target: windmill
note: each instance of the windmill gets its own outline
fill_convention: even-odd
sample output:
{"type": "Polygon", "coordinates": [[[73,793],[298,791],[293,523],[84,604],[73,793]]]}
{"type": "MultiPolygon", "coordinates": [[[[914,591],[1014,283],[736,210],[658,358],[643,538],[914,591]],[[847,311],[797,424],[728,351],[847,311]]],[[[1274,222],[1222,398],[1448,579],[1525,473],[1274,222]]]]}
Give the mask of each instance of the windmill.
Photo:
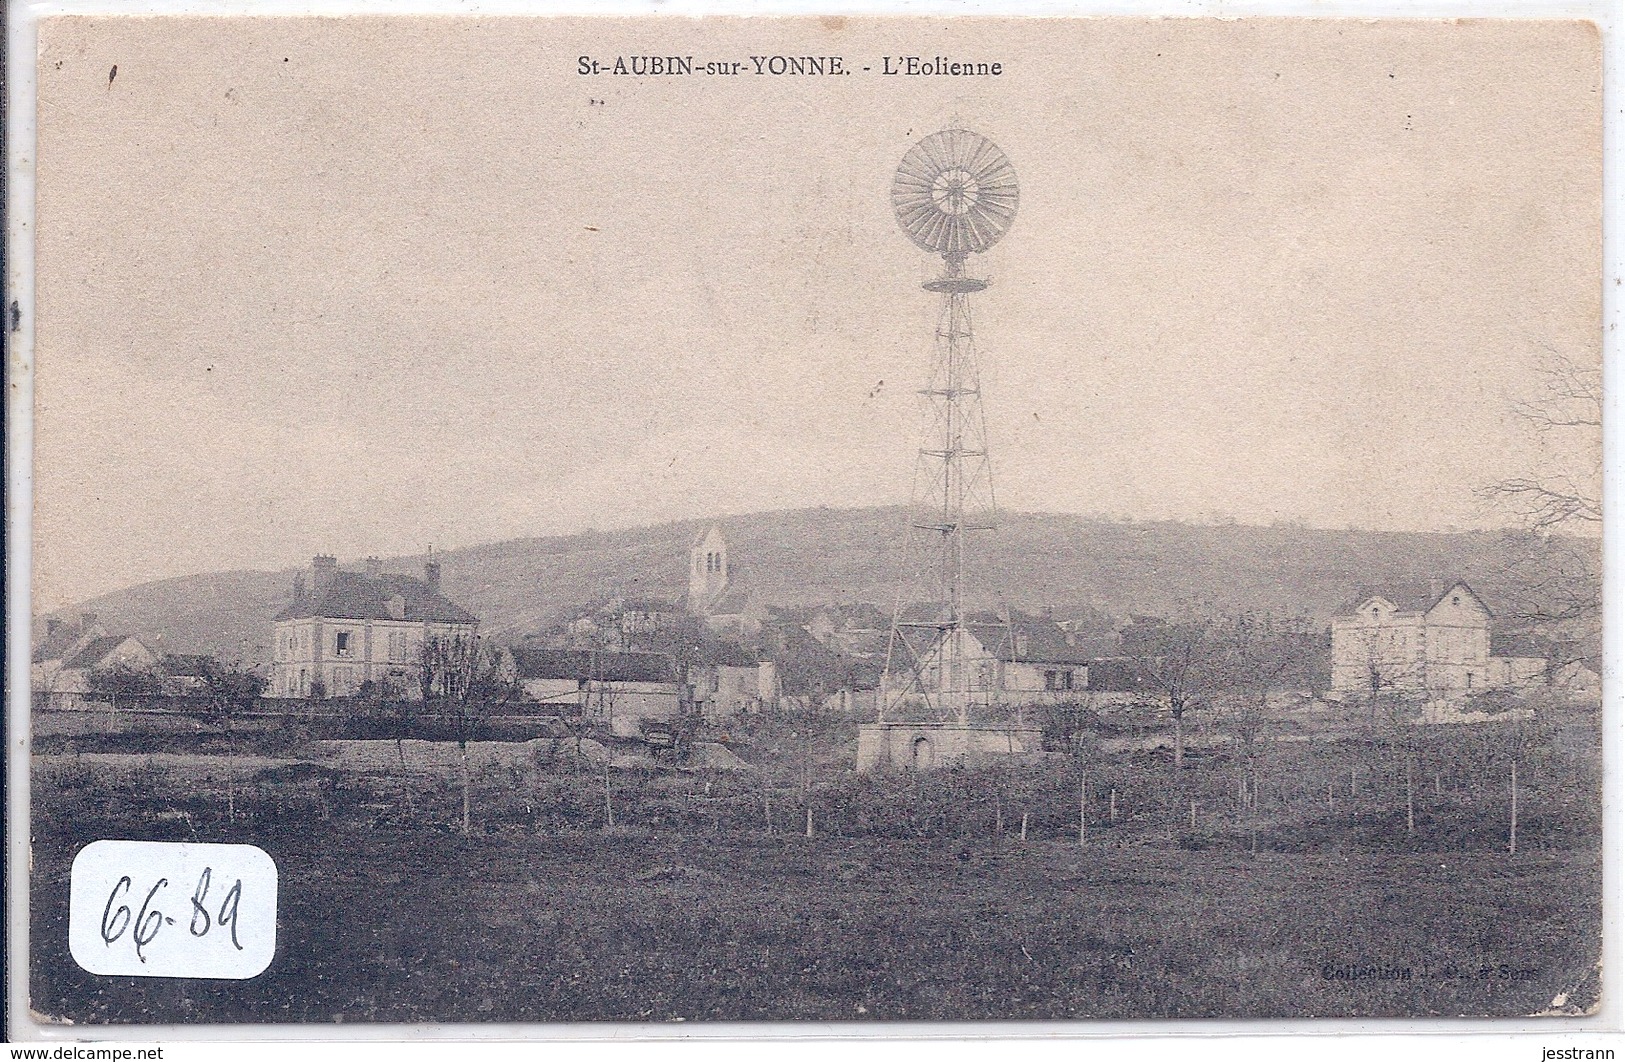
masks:
{"type": "Polygon", "coordinates": [[[986,281],[966,275],[967,258],[986,251],[1008,232],[1016,215],[1018,191],[1014,168],[996,144],[975,132],[954,128],[928,136],[907,151],[892,182],[891,197],[900,228],[916,246],[943,259],[942,273],[922,286],[941,297],[931,377],[920,393],[925,412],[925,439],[919,450],[911,502],[912,520],[902,582],[889,639],[878,722],[917,705],[940,721],[968,725],[971,702],[992,688],[985,655],[974,654],[974,639],[967,627],[966,535],[994,528],[995,504],[972,325],[969,296],[988,287],[986,281]]]}

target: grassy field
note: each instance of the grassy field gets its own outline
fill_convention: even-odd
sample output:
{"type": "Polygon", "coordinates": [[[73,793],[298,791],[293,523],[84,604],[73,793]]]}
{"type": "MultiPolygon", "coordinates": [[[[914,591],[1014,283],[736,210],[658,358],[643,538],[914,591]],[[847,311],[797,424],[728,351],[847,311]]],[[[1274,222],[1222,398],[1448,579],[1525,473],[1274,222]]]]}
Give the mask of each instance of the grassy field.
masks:
{"type": "Polygon", "coordinates": [[[532,748],[526,758],[488,756],[475,774],[475,833],[454,830],[462,794],[447,760],[391,772],[331,768],[280,739],[261,759],[227,762],[216,750],[159,757],[70,754],[38,757],[34,791],[33,1008],[76,1022],[158,1022],[852,1020],[1515,1015],[1594,1004],[1602,915],[1595,730],[1552,727],[1524,746],[1519,852],[1506,852],[1503,741],[1483,729],[1433,730],[1406,748],[1416,830],[1407,829],[1400,765],[1390,750],[1348,741],[1272,748],[1247,788],[1236,763],[1214,756],[1177,776],[1154,756],[1126,754],[1089,760],[1087,843],[1077,844],[1078,765],[1064,761],[875,778],[823,764],[802,789],[794,736],[765,730],[740,737],[738,751],[764,768],[753,772],[616,772],[609,782],[618,826],[605,830],[604,773],[532,748]],[[267,973],[245,983],[94,977],[74,965],[66,949],[68,866],[81,845],[98,838],[232,840],[260,845],[277,860],[281,883],[278,955],[267,973]],[[801,836],[810,800],[816,836],[801,836]]]}

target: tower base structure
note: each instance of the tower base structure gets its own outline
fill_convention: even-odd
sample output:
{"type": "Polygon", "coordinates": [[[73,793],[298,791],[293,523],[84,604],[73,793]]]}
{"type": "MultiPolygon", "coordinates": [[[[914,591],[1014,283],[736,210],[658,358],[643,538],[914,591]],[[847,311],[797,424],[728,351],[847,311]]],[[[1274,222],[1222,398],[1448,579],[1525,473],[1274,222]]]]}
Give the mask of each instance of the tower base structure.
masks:
{"type": "Polygon", "coordinates": [[[997,725],[972,725],[953,722],[883,722],[860,725],[856,769],[861,773],[871,773],[887,769],[926,770],[967,759],[990,759],[1041,752],[1041,730],[1033,727],[997,725]]]}

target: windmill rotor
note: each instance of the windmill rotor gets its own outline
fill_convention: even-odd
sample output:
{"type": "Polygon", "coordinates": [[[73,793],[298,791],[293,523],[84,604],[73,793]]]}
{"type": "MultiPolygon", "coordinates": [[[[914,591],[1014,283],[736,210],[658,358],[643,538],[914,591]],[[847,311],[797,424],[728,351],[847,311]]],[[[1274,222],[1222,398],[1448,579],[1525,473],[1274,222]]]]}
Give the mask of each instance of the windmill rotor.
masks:
{"type": "Polygon", "coordinates": [[[912,242],[924,250],[961,261],[968,254],[985,252],[1009,230],[1016,215],[1018,189],[1014,168],[999,147],[982,135],[963,129],[949,129],[927,136],[906,153],[893,180],[891,195],[899,225],[912,242]]]}

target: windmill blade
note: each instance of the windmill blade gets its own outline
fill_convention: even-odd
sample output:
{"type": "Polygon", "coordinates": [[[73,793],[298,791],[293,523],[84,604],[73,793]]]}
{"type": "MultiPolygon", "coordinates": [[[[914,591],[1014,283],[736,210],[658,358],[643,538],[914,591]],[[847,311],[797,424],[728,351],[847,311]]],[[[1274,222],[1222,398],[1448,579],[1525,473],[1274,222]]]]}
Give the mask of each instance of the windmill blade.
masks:
{"type": "Polygon", "coordinates": [[[892,201],[900,227],[912,242],[924,250],[950,256],[984,252],[999,240],[1013,224],[1019,195],[1014,169],[1005,155],[991,140],[969,130],[951,129],[924,138],[905,154],[892,184],[892,201]]]}

